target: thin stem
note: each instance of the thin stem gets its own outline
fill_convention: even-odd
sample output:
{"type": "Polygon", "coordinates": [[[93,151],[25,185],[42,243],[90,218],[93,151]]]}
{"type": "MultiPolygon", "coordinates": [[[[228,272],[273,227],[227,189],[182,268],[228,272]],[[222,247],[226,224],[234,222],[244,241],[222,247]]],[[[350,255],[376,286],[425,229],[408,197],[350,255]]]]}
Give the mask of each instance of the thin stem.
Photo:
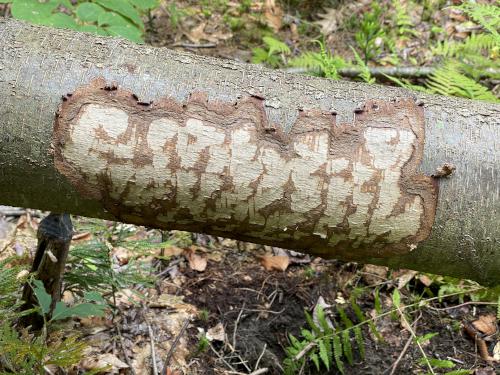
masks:
{"type": "Polygon", "coordinates": [[[431,373],[431,374],[435,375],[434,369],[433,368],[427,356],[420,343],[417,339],[417,337],[413,329],[400,308],[401,307],[397,307],[397,309],[401,317],[404,321],[408,330],[416,343],[419,349],[422,354],[425,361],[431,373]]]}

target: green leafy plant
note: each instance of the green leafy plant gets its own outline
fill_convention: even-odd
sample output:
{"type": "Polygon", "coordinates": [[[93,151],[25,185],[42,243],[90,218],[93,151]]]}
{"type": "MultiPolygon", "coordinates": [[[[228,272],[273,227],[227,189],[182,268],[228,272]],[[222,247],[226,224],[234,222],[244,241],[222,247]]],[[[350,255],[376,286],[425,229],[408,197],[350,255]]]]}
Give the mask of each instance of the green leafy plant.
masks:
{"type": "Polygon", "coordinates": [[[483,29],[483,33],[473,34],[462,41],[446,41],[438,43],[433,49],[434,54],[442,56],[443,60],[440,66],[425,80],[424,85],[416,85],[406,80],[402,80],[392,77],[387,77],[402,87],[441,95],[456,96],[473,99],[495,102],[500,101],[489,89],[478,82],[480,76],[484,76],[499,79],[498,70],[490,68],[498,68],[498,57],[500,49],[500,36],[498,32],[500,25],[500,8],[493,5],[466,2],[461,5],[453,8],[463,11],[483,29]]]}
{"type": "Polygon", "coordinates": [[[385,32],[382,26],[381,17],[382,19],[382,8],[374,1],[371,11],[363,14],[363,17],[358,26],[358,31],[355,35],[356,42],[363,55],[363,59],[366,64],[381,53],[382,49],[382,42],[385,36],[385,32]]]}
{"type": "Polygon", "coordinates": [[[47,343],[42,335],[34,336],[25,330],[20,333],[15,330],[9,322],[4,322],[0,328],[0,349],[4,370],[0,365],[0,374],[4,374],[13,373],[23,375],[44,374],[46,366],[51,365],[55,365],[65,369],[79,362],[83,357],[84,350],[87,345],[83,342],[79,340],[78,336],[73,335],[62,340],[55,342],[47,343]]]}
{"type": "Polygon", "coordinates": [[[144,255],[149,255],[150,249],[165,246],[169,242],[155,243],[149,240],[132,241],[128,239],[133,233],[128,231],[122,226],[108,228],[102,221],[92,220],[84,226],[79,225],[79,230],[92,232],[96,235],[94,240],[75,245],[70,249],[65,276],[64,289],[80,295],[93,291],[97,291],[103,295],[111,294],[118,290],[135,285],[152,286],[154,280],[150,275],[151,269],[150,265],[142,264],[134,259],[144,255]],[[114,265],[110,250],[114,246],[119,246],[131,250],[135,255],[126,266],[119,269],[114,265]]]}
{"type": "Polygon", "coordinates": [[[275,68],[285,63],[286,62],[285,57],[291,53],[290,47],[283,42],[270,36],[264,36],[263,41],[265,45],[265,48],[259,47],[252,49],[252,62],[256,64],[263,63],[275,68]]]}
{"type": "Polygon", "coordinates": [[[418,36],[419,32],[415,30],[415,26],[412,21],[409,15],[409,5],[413,3],[410,2],[406,3],[396,0],[392,0],[392,5],[395,11],[393,16],[393,20],[396,27],[397,33],[397,37],[402,40],[406,40],[413,36],[414,37],[418,36]]]}
{"type": "Polygon", "coordinates": [[[198,317],[201,321],[206,322],[208,321],[209,317],[209,311],[206,309],[201,309],[198,314],[198,317]]]}
{"type": "Polygon", "coordinates": [[[291,59],[290,60],[288,65],[294,67],[301,67],[313,70],[320,76],[332,79],[341,79],[338,70],[347,66],[347,64],[342,57],[333,55],[326,47],[323,41],[314,41],[319,45],[320,51],[318,52],[313,52],[307,51],[298,56],[291,59]]]}
{"type": "Polygon", "coordinates": [[[437,44],[433,49],[433,53],[443,56],[447,61],[450,60],[461,63],[461,68],[467,75],[477,79],[479,75],[488,76],[497,79],[499,78],[498,71],[492,70],[490,72],[489,68],[498,68],[498,59],[500,52],[500,35],[498,31],[500,27],[500,9],[498,6],[466,2],[460,6],[452,7],[452,8],[463,12],[468,16],[482,28],[482,32],[473,34],[462,41],[444,41],[437,44]]]}
{"type": "Polygon", "coordinates": [[[24,279],[18,279],[18,274],[23,268],[19,266],[10,266],[16,259],[10,258],[0,262],[0,312],[3,320],[0,329],[0,374],[12,374],[29,375],[46,373],[46,367],[50,365],[66,368],[78,363],[83,357],[86,344],[80,340],[78,336],[74,335],[62,338],[56,334],[49,337],[48,332],[51,325],[55,322],[71,316],[77,316],[82,317],[92,315],[101,315],[107,306],[101,296],[97,292],[85,294],[84,302],[71,306],[67,306],[60,302],[56,304],[52,317],[48,317],[53,299],[46,291],[41,281],[35,279],[31,282],[38,304],[34,310],[20,311],[19,289],[24,279]],[[16,320],[29,313],[37,313],[44,317],[45,325],[39,333],[32,333],[25,329],[18,330],[14,328],[16,320]]]}
{"type": "Polygon", "coordinates": [[[168,14],[169,18],[169,22],[171,26],[176,31],[182,19],[188,15],[188,12],[183,9],[178,8],[178,7],[175,2],[173,2],[168,4],[165,8],[168,14]]]}
{"type": "Polygon", "coordinates": [[[123,37],[138,43],[143,43],[144,27],[142,15],[159,5],[157,0],[79,0],[75,3],[69,0],[0,0],[0,3],[12,3],[11,8],[12,16],[18,19],[49,26],[95,33],[102,35],[117,36],[123,37]]]}
{"type": "Polygon", "coordinates": [[[360,70],[359,76],[363,81],[367,83],[372,84],[376,82],[376,79],[372,76],[370,71],[368,67],[365,62],[364,62],[356,51],[351,47],[355,57],[356,65],[360,70]]]}
{"type": "Polygon", "coordinates": [[[196,356],[207,351],[210,346],[210,342],[207,337],[206,334],[202,334],[199,338],[199,339],[196,350],[194,354],[194,356],[196,356]]]}
{"type": "Polygon", "coordinates": [[[44,318],[45,325],[55,321],[64,319],[75,316],[82,317],[80,318],[91,316],[103,316],[107,305],[102,296],[96,292],[85,293],[83,298],[85,302],[68,307],[61,301],[57,301],[50,317],[49,314],[51,312],[52,298],[46,291],[41,281],[35,279],[32,283],[33,290],[39,305],[38,313],[44,318]]]}
{"type": "Polygon", "coordinates": [[[427,87],[429,92],[449,96],[456,96],[473,99],[495,102],[499,101],[491,91],[487,88],[466,75],[462,69],[461,65],[450,61],[449,63],[434,71],[426,82],[427,87]]]}
{"type": "MultiPolygon", "coordinates": [[[[318,305],[315,309],[315,315],[317,323],[309,313],[305,312],[305,316],[310,329],[303,328],[301,331],[301,340],[290,334],[289,337],[291,345],[285,349],[287,356],[283,363],[285,373],[290,375],[298,373],[302,369],[309,363],[313,364],[317,371],[324,369],[328,371],[335,366],[343,375],[345,372],[344,360],[352,365],[354,361],[353,339],[356,343],[359,355],[363,359],[365,354],[364,341],[360,323],[355,325],[342,308],[338,307],[337,312],[340,319],[340,323],[330,321],[322,307],[318,305]]],[[[362,324],[368,320],[363,317],[362,324]]]]}

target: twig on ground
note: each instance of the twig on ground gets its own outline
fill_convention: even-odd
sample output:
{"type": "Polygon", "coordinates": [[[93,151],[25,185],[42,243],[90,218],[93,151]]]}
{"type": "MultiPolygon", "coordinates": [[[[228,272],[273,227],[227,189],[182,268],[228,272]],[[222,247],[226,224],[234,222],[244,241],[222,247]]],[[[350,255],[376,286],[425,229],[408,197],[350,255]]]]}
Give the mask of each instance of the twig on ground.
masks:
{"type": "Polygon", "coordinates": [[[395,372],[400,362],[406,353],[410,345],[413,340],[413,337],[410,335],[409,339],[408,339],[403,348],[403,349],[398,357],[391,367],[391,371],[390,371],[389,375],[393,375],[395,372]]]}
{"type": "Polygon", "coordinates": [[[159,374],[156,361],[156,354],[154,341],[154,336],[151,325],[150,326],[149,322],[145,319],[148,329],[149,336],[150,340],[151,350],[152,363],[153,371],[153,375],[157,375],[159,374]]]}
{"type": "Polygon", "coordinates": [[[215,350],[211,344],[210,342],[209,345],[210,348],[224,364],[234,373],[241,374],[235,370],[234,367],[232,367],[230,363],[229,363],[223,358],[219,352],[215,350]]]}
{"type": "Polygon", "coordinates": [[[192,48],[213,48],[217,47],[217,44],[215,43],[196,44],[192,43],[184,43],[180,42],[182,43],[176,43],[171,46],[173,47],[192,48]]]}
{"type": "Polygon", "coordinates": [[[255,371],[254,371],[248,375],[258,375],[263,374],[268,372],[270,370],[267,368],[261,368],[263,369],[259,369],[255,371]]]}
{"type": "Polygon", "coordinates": [[[258,369],[259,365],[260,362],[267,348],[267,344],[265,343],[262,351],[256,362],[254,369],[255,372],[258,369]]]}
{"type": "MultiPolygon", "coordinates": [[[[410,345],[414,338],[411,334],[409,338],[403,348],[400,354],[396,360],[391,367],[391,371],[389,375],[393,375],[395,372],[400,362],[406,353],[410,345]]],[[[422,316],[422,314],[420,314],[415,320],[412,324],[416,327],[416,325],[418,321],[422,316]]]]}
{"type": "Polygon", "coordinates": [[[132,375],[136,375],[135,371],[132,366],[130,359],[127,354],[126,349],[121,332],[120,328],[119,328],[118,324],[115,324],[115,326],[120,343],[123,353],[125,361],[125,362],[129,367],[130,371],[132,375]]]}
{"type": "Polygon", "coordinates": [[[406,323],[407,328],[410,333],[412,337],[415,341],[419,349],[422,354],[425,361],[429,369],[431,374],[435,375],[435,373],[433,368],[426,354],[421,345],[417,339],[417,337],[414,331],[398,305],[397,307],[397,311],[398,311],[400,315],[402,320],[406,323]]]}
{"type": "Polygon", "coordinates": [[[165,360],[164,369],[164,374],[167,374],[167,370],[172,357],[175,350],[176,345],[177,346],[180,339],[186,330],[190,320],[187,317],[184,322],[179,332],[171,346],[165,360]]]}
{"type": "Polygon", "coordinates": [[[236,348],[236,338],[237,328],[242,315],[244,310],[245,310],[245,302],[244,302],[242,307],[235,322],[234,328],[233,331],[233,336],[232,345],[234,351],[236,348]]]}
{"type": "Polygon", "coordinates": [[[459,308],[468,305],[496,305],[499,303],[495,302],[490,302],[474,301],[470,301],[458,305],[446,307],[444,308],[437,308],[430,306],[427,307],[429,308],[436,311],[444,311],[456,308],[459,308]]]}
{"type": "MultiPolygon", "coordinates": [[[[420,67],[408,66],[404,67],[369,67],[370,75],[377,77],[384,77],[387,75],[402,78],[420,78],[429,76],[438,69],[435,67],[420,67]]],[[[355,78],[361,73],[361,69],[356,67],[340,68],[337,73],[344,77],[355,78]]],[[[294,67],[283,69],[286,71],[292,73],[314,73],[318,71],[312,68],[294,67]]],[[[494,69],[489,69],[488,71],[483,73],[479,78],[484,78],[489,74],[493,75],[498,74],[498,70],[494,69]]]]}
{"type": "Polygon", "coordinates": [[[316,341],[311,341],[294,357],[294,361],[298,361],[299,360],[308,352],[315,346],[317,345],[316,341]]]}

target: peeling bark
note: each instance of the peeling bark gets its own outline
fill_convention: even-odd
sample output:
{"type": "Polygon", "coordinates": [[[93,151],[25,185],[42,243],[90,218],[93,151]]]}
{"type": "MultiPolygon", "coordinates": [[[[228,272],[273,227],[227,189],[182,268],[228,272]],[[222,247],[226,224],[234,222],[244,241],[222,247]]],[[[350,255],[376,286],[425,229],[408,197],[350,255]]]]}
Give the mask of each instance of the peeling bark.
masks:
{"type": "Polygon", "coordinates": [[[158,227],[190,230],[297,249],[319,255],[426,270],[432,272],[472,278],[485,283],[500,283],[500,161],[499,105],[432,96],[420,96],[398,89],[298,76],[252,66],[130,44],[123,41],[22,24],[15,21],[0,21],[0,88],[4,94],[0,110],[0,203],[107,218],[158,227]]]}

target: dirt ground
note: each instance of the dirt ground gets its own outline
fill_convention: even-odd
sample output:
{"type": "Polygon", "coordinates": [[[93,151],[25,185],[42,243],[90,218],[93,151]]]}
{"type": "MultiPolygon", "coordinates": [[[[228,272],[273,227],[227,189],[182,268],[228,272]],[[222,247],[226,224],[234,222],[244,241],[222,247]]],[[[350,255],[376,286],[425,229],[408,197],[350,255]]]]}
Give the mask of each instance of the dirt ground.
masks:
{"type": "MultiPolygon", "coordinates": [[[[150,283],[126,284],[106,297],[113,307],[105,317],[72,319],[54,327],[53,335],[58,336],[78,332],[88,345],[85,359],[66,374],[82,374],[99,367],[110,366],[109,374],[282,374],[286,350],[290,343],[289,335],[300,337],[302,328],[308,327],[304,311],[313,314],[316,306],[321,304],[336,327],[341,325],[338,307],[342,308],[352,322],[360,322],[350,302],[353,298],[365,317],[372,319],[376,335],[366,323],[362,328],[365,354],[363,358],[353,339],[353,364],[344,363],[344,374],[428,374],[428,369],[422,361],[422,349],[429,358],[453,362],[455,369],[469,369],[471,374],[488,375],[499,373],[498,363],[494,359],[499,337],[495,303],[470,301],[473,293],[465,293],[462,301],[456,292],[477,289],[479,285],[469,282],[443,283],[441,278],[408,270],[390,271],[383,267],[367,266],[317,258],[286,250],[202,235],[179,232],[163,233],[145,228],[94,220],[89,221],[110,229],[105,234],[99,230],[89,231],[88,219],[74,217],[75,233],[72,251],[98,240],[109,243],[110,257],[117,278],[136,263],[140,264],[151,279],[150,283]],[[395,312],[393,294],[398,289],[405,318],[395,312]],[[145,253],[137,253],[133,245],[139,240],[154,245],[145,253]],[[411,332],[418,337],[430,334],[435,336],[418,346],[411,332]],[[443,286],[449,285],[441,301],[436,297],[443,286]],[[477,323],[490,318],[487,330],[477,323]],[[127,235],[121,242],[117,239],[125,229],[127,235]],[[489,358],[482,353],[481,345],[486,347],[489,358]],[[476,333],[468,334],[466,327],[472,327],[476,333]],[[475,342],[474,335],[482,340],[475,342]]],[[[36,245],[36,228],[43,213],[19,209],[0,219],[2,258],[13,252],[26,255],[32,253],[36,245]]],[[[76,294],[69,291],[72,269],[77,263],[70,259],[63,300],[67,304],[75,303],[76,294]]],[[[311,364],[303,370],[303,374],[339,374],[338,369],[316,371],[311,364]]],[[[434,368],[434,373],[446,373],[449,369],[434,368]]],[[[27,268],[31,259],[24,257],[27,268]]]]}

